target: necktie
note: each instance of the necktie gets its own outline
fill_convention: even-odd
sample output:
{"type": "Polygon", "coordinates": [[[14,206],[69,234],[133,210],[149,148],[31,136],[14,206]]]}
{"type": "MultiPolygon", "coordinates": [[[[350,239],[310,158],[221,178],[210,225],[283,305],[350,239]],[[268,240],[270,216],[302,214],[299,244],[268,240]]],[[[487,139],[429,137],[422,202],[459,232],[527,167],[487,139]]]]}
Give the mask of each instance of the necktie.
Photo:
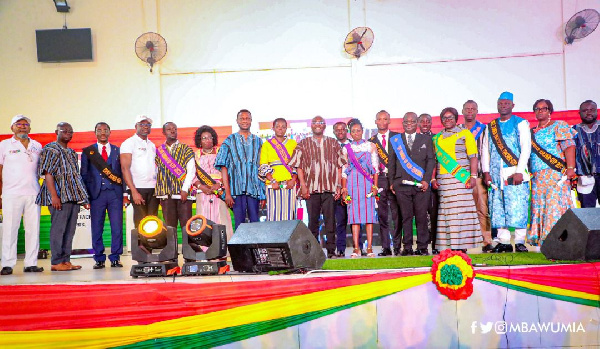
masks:
{"type": "Polygon", "coordinates": [[[101,155],[105,162],[106,161],[108,160],[108,155],[106,150],[106,146],[104,144],[102,147],[102,151],[101,155]]]}
{"type": "Polygon", "coordinates": [[[413,136],[411,133],[409,136],[408,134],[407,140],[407,144],[409,149],[412,150],[413,140],[413,136]]]}

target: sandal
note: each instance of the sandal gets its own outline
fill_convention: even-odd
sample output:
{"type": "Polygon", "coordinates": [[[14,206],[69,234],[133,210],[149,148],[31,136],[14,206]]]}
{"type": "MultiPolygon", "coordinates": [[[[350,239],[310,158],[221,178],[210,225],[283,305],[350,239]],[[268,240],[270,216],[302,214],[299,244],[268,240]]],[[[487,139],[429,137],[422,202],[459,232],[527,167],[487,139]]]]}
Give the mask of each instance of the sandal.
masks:
{"type": "Polygon", "coordinates": [[[354,250],[353,248],[353,253],[351,254],[351,258],[357,258],[361,256],[361,252],[360,249],[356,248],[354,250]]]}
{"type": "Polygon", "coordinates": [[[375,257],[375,254],[373,253],[373,249],[371,248],[367,248],[367,257],[375,257]]]}

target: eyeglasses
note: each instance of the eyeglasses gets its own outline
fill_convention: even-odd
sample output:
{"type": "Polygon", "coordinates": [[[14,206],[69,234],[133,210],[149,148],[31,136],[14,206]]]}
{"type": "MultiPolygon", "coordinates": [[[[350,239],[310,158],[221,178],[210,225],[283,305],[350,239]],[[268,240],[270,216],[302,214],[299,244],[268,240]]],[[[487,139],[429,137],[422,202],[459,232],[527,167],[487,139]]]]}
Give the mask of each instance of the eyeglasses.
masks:
{"type": "Polygon", "coordinates": [[[311,123],[314,125],[325,125],[325,122],[323,121],[315,121],[311,123]]]}
{"type": "Polygon", "coordinates": [[[20,127],[28,127],[31,125],[28,123],[15,123],[15,126],[20,127]]]}
{"type": "Polygon", "coordinates": [[[444,116],[440,118],[442,119],[440,120],[444,121],[455,120],[455,117],[453,116],[444,116]]]}
{"type": "Polygon", "coordinates": [[[200,140],[213,140],[213,137],[211,136],[205,136],[200,138],[202,139],[200,140]]]}
{"type": "Polygon", "coordinates": [[[550,109],[547,107],[536,108],[538,107],[534,108],[534,111],[537,112],[546,112],[550,109]]]}
{"type": "Polygon", "coordinates": [[[150,123],[139,123],[137,124],[141,127],[150,127],[153,125],[150,123]]]}

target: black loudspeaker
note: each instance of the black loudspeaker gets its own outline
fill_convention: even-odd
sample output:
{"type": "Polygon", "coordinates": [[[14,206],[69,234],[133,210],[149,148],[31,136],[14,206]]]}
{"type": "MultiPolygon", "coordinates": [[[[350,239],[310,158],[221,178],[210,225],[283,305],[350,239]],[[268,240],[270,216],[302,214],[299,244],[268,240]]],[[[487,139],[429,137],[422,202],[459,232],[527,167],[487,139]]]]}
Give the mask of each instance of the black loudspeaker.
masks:
{"type": "Polygon", "coordinates": [[[258,272],[284,270],[297,268],[320,269],[324,264],[326,257],[319,243],[302,221],[298,220],[289,221],[246,223],[240,224],[228,244],[231,259],[234,270],[244,272],[258,272]]]}
{"type": "Polygon", "coordinates": [[[541,248],[541,251],[547,259],[562,260],[596,260],[600,259],[600,208],[582,208],[580,209],[570,209],[559,219],[546,238],[541,248]]]}

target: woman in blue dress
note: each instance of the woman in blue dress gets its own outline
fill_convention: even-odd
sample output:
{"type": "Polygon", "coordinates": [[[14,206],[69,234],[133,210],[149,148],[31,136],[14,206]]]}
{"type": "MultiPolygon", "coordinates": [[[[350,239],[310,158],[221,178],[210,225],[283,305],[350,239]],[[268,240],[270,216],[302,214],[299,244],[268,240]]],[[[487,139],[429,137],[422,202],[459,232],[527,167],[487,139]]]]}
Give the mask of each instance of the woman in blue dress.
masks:
{"type": "Polygon", "coordinates": [[[352,230],[354,249],[351,257],[354,258],[360,256],[359,237],[360,227],[361,223],[366,225],[367,241],[367,257],[375,257],[372,248],[373,223],[377,223],[378,219],[376,213],[376,196],[378,192],[377,183],[378,175],[376,170],[379,166],[379,158],[374,143],[362,139],[363,133],[363,129],[362,125],[358,119],[353,119],[348,122],[348,127],[350,131],[352,142],[346,145],[342,150],[344,154],[348,159],[348,163],[342,167],[342,191],[343,199],[346,198],[348,215],[348,224],[352,225],[352,230]]]}

